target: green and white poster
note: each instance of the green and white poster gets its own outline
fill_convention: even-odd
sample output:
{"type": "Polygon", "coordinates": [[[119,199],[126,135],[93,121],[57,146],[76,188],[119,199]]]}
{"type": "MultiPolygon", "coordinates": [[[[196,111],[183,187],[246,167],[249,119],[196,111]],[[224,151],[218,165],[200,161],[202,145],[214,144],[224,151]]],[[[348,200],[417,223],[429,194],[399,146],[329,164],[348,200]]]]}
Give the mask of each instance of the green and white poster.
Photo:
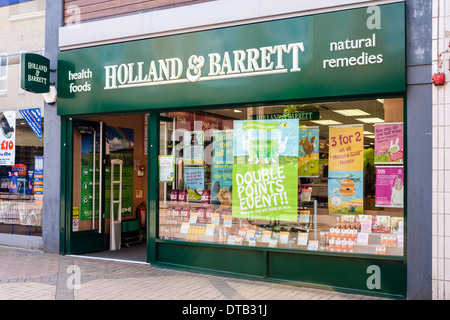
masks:
{"type": "MultiPolygon", "coordinates": [[[[90,160],[86,157],[82,157],[81,176],[80,204],[79,212],[80,216],[80,220],[87,220],[92,219],[92,215],[93,187],[93,175],[92,160],[88,163],[84,163],[90,160]]],[[[95,197],[97,200],[99,195],[98,190],[98,186],[95,193],[95,197]]],[[[96,217],[98,217],[98,204],[96,204],[95,209],[96,213],[96,217]]],[[[99,170],[96,169],[97,180],[99,175],[99,170]]]]}
{"type": "Polygon", "coordinates": [[[291,221],[297,221],[298,163],[299,124],[298,119],[264,120],[234,121],[233,146],[234,163],[233,168],[232,202],[233,208],[232,213],[233,217],[251,219],[257,219],[291,221]]]}

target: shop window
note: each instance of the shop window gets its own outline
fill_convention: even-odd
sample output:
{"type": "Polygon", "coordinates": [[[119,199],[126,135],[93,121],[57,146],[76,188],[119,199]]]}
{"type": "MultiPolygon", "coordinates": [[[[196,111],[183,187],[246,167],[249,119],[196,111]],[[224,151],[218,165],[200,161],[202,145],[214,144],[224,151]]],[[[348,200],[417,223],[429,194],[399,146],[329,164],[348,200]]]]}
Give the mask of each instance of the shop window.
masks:
{"type": "Polygon", "coordinates": [[[12,19],[23,17],[32,17],[38,14],[42,14],[45,10],[45,6],[46,0],[23,0],[15,1],[10,1],[9,5],[10,17],[12,19]]]}
{"type": "Polygon", "coordinates": [[[43,189],[43,121],[40,117],[40,108],[25,109],[20,112],[10,111],[1,112],[0,147],[0,233],[38,236],[42,236],[43,189]],[[36,126],[39,122],[40,126],[36,126]]]}
{"type": "Polygon", "coordinates": [[[404,225],[403,99],[380,99],[292,105],[282,105],[187,112],[174,112],[162,114],[160,128],[159,178],[160,182],[159,238],[184,241],[332,252],[346,254],[372,254],[402,256],[404,225]]]}
{"type": "Polygon", "coordinates": [[[6,53],[0,53],[0,95],[2,94],[6,94],[7,88],[7,73],[8,61],[8,57],[6,53]]]}

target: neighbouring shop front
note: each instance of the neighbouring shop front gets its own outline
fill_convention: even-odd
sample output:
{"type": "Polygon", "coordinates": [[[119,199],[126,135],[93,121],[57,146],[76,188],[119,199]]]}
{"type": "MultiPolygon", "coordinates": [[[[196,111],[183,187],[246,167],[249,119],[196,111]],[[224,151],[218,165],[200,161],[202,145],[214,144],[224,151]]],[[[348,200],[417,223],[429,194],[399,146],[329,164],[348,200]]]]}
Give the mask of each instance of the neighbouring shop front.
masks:
{"type": "Polygon", "coordinates": [[[405,5],[400,3],[346,10],[66,51],[58,55],[58,112],[62,122],[61,229],[61,255],[97,251],[117,251],[126,246],[145,244],[146,261],[156,266],[240,277],[311,285],[346,291],[402,298],[406,295],[406,147],[404,142],[406,110],[405,51],[405,5]]]}
{"type": "Polygon", "coordinates": [[[43,220],[44,178],[44,101],[40,93],[47,92],[33,88],[33,82],[50,85],[47,81],[48,68],[35,61],[32,66],[28,65],[30,56],[44,56],[43,48],[45,43],[45,1],[40,0],[32,1],[0,1],[0,18],[2,22],[2,27],[0,57],[0,244],[17,247],[42,248],[43,220]],[[24,75],[29,72],[30,79],[24,75]]]}

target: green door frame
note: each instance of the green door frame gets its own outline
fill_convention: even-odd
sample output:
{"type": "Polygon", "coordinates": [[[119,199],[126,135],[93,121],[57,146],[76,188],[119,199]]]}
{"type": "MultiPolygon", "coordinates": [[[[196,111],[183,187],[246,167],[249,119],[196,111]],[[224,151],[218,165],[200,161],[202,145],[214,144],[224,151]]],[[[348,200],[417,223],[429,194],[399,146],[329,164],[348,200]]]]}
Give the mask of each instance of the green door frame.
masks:
{"type": "Polygon", "coordinates": [[[73,188],[70,177],[73,177],[73,170],[72,163],[73,156],[72,143],[73,135],[71,121],[70,117],[61,117],[61,149],[60,190],[60,235],[60,254],[70,254],[71,242],[71,220],[72,194],[73,188]]]}
{"type": "Polygon", "coordinates": [[[150,221],[147,225],[147,262],[154,265],[157,261],[157,248],[156,239],[158,234],[159,220],[159,192],[158,165],[159,143],[159,112],[151,111],[147,116],[148,123],[147,130],[147,151],[148,149],[147,158],[147,168],[149,168],[147,175],[147,221],[150,221]],[[149,171],[151,167],[153,170],[149,171]]]}
{"type": "MultiPolygon", "coordinates": [[[[100,236],[97,230],[81,231],[83,234],[79,236],[75,237],[72,228],[73,186],[73,137],[74,139],[73,128],[74,123],[71,117],[61,117],[61,187],[60,218],[60,254],[65,254],[78,253],[73,248],[75,238],[79,239],[78,241],[89,241],[92,237],[96,238],[97,244],[95,247],[97,249],[104,248],[105,242],[105,229],[104,216],[99,216],[99,219],[102,219],[101,230],[100,236]]],[[[104,186],[105,170],[103,165],[103,184],[104,186]]],[[[93,123],[93,121],[79,120],[86,123],[93,123]]],[[[103,191],[102,204],[104,209],[104,193],[103,191]]],[[[103,143],[103,149],[102,154],[105,154],[105,147],[103,143]]],[[[104,125],[103,127],[103,139],[105,138],[104,125]]]]}

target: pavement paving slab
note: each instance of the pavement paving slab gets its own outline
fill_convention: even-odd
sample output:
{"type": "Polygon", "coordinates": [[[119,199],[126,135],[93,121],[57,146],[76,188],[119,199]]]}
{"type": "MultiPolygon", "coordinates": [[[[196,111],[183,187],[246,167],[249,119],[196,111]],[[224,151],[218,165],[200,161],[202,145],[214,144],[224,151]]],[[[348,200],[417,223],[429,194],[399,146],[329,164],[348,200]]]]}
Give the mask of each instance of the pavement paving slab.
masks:
{"type": "Polygon", "coordinates": [[[68,256],[46,253],[36,250],[0,246],[0,300],[125,300],[217,301],[224,300],[244,301],[293,300],[387,300],[389,299],[345,293],[327,290],[261,281],[232,278],[155,267],[145,263],[137,263],[126,261],[108,260],[77,256],[68,256]]]}

